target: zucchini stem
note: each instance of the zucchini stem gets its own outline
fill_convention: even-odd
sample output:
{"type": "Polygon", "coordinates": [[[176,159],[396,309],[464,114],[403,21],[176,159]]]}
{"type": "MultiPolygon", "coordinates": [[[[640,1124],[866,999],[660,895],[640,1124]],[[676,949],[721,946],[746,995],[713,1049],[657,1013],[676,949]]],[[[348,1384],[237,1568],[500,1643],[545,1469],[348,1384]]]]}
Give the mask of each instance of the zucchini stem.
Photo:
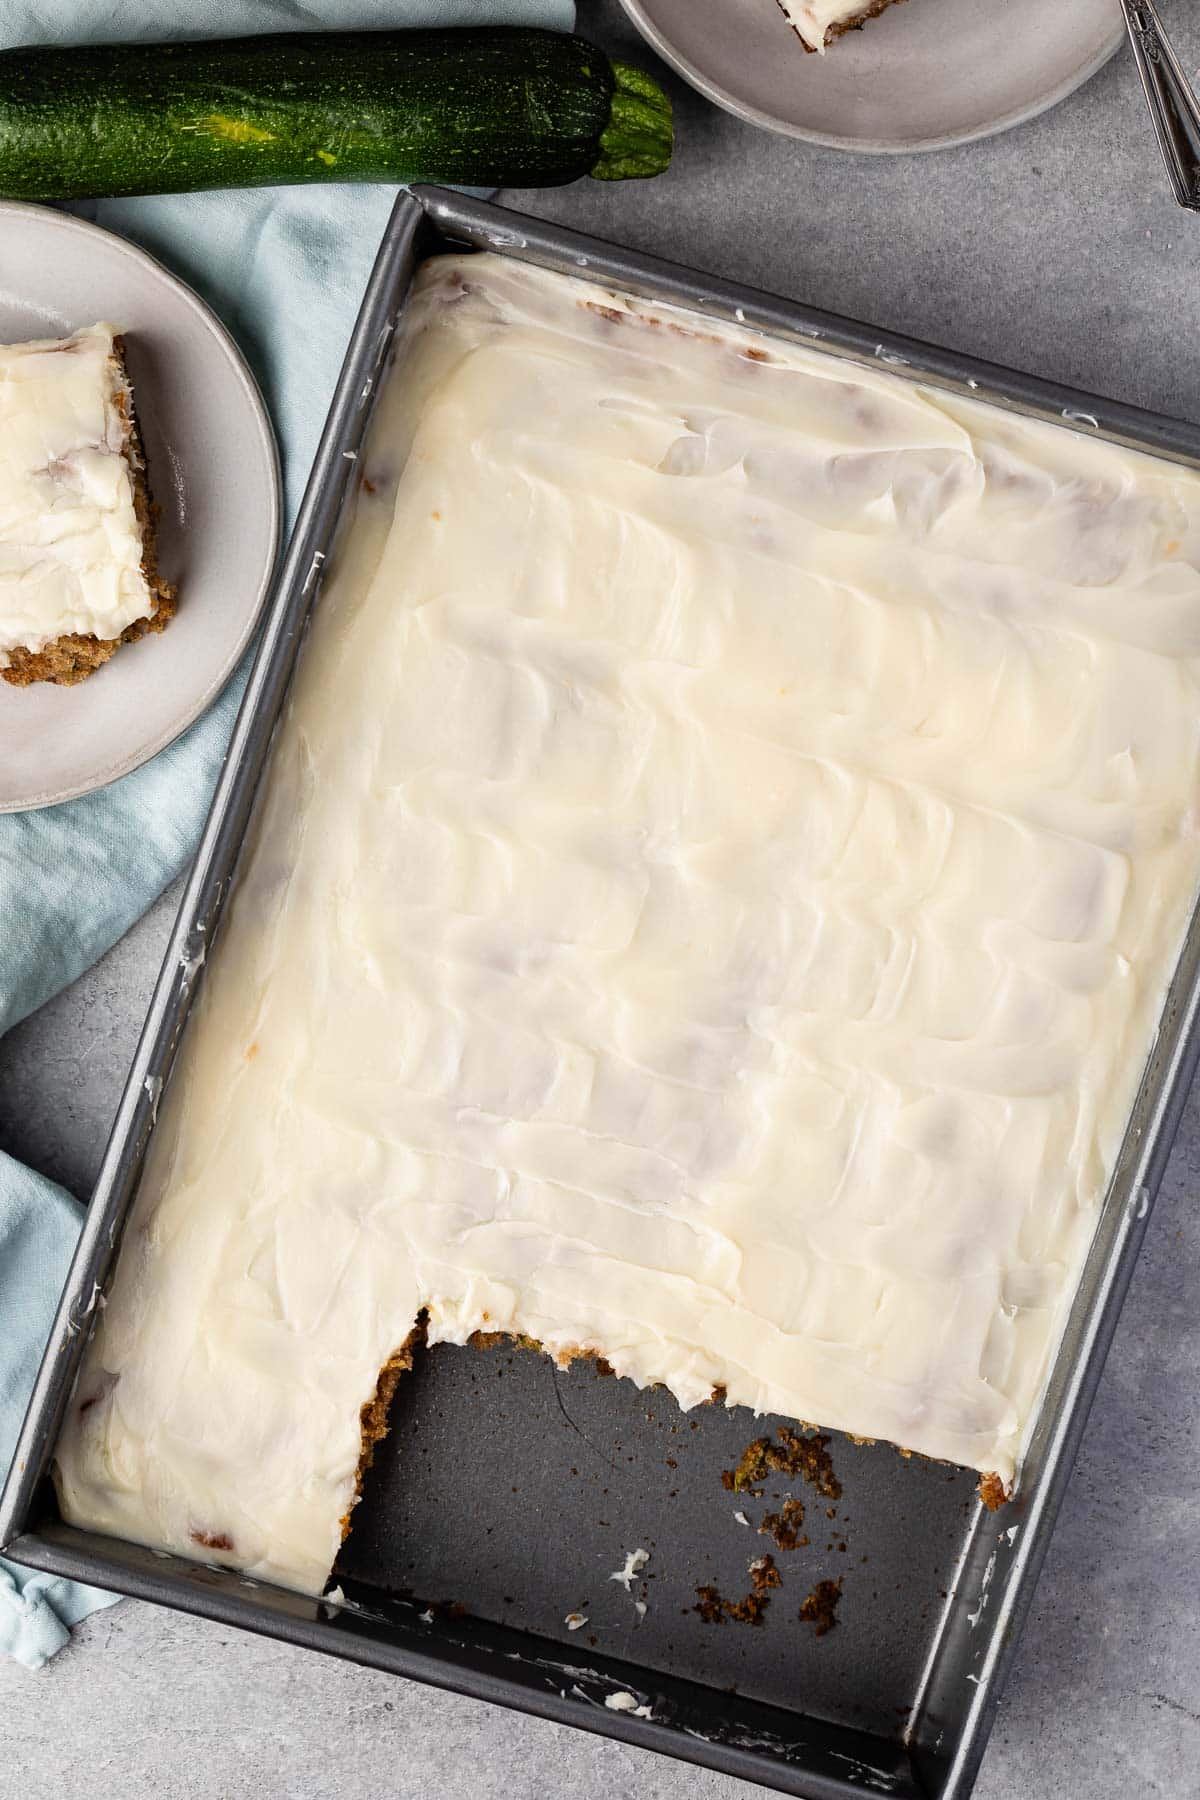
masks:
{"type": "Polygon", "coordinates": [[[609,122],[600,139],[600,155],[589,173],[598,180],[614,180],[654,177],[669,167],[674,141],[671,101],[656,81],[641,70],[617,61],[612,65],[615,82],[609,122]]]}

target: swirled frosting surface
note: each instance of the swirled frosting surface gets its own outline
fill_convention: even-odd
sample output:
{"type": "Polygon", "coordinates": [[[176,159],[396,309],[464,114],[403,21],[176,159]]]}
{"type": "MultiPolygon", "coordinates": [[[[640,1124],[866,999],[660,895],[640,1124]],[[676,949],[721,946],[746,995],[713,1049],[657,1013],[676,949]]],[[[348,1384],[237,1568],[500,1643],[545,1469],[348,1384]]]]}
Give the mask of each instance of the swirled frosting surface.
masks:
{"type": "Polygon", "coordinates": [[[142,531],[135,510],[133,473],[129,458],[129,393],[115,349],[112,326],[96,324],[64,339],[0,346],[0,668],[8,667],[15,647],[38,651],[61,634],[76,633],[111,639],[152,610],[153,600],[142,567],[142,531]]]}
{"type": "Polygon", "coordinates": [[[320,1590],[354,1492],[362,1404],[424,1307],[434,1341],[512,1329],[557,1350],[590,1346],[636,1383],[664,1383],[685,1407],[711,1395],[1011,1476],[1099,1212],[1200,878],[1200,478],[1187,470],[906,380],[486,255],[436,260],[421,272],[371,434],[351,520],[327,576],[242,870],[153,1143],[141,1192],[59,1449],[60,1495],[71,1520],[320,1590]]]}

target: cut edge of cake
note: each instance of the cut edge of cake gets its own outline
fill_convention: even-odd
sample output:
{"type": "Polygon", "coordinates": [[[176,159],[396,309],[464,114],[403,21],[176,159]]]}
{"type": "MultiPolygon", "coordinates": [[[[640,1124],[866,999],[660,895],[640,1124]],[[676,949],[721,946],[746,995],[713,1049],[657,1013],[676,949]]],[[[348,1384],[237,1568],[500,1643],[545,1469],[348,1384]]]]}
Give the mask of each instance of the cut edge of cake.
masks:
{"type": "Polygon", "coordinates": [[[65,633],[49,640],[36,650],[16,645],[8,651],[8,666],[0,668],[0,675],[10,686],[25,687],[44,682],[62,686],[73,686],[85,680],[113,656],[121,646],[165,629],[176,610],[176,588],[163,580],[158,571],[156,520],[158,512],[151,495],[143,446],[137,422],[122,336],[114,333],[112,364],[116,378],[113,403],[126,428],[122,453],[129,472],[134,510],[141,537],[141,568],[151,603],[149,612],[132,621],[116,638],[103,639],[91,634],[65,633]]]}

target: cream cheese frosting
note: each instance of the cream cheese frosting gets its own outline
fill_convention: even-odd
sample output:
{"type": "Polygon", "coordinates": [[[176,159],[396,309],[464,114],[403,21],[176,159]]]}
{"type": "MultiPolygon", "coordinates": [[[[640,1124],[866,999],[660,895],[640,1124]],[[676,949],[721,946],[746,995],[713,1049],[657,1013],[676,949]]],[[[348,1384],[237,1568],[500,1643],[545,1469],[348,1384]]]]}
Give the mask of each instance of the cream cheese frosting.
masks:
{"type": "Polygon", "coordinates": [[[153,1138],[141,1190],[58,1449],[59,1494],[69,1520],[318,1592],[328,1578],[355,1489],[361,1408],[424,1308],[431,1341],[465,1342],[475,1330],[525,1332],[556,1354],[589,1347],[636,1383],[810,1421],[1012,1478],[1106,1190],[1200,879],[1200,476],[1083,434],[493,256],[437,258],[420,272],[364,456],[353,516],[332,559],[235,890],[153,1138]]]}
{"type": "Polygon", "coordinates": [[[824,53],[830,28],[861,18],[868,9],[869,0],[776,0],[783,12],[805,43],[818,52],[824,53]]]}
{"type": "Polygon", "coordinates": [[[39,651],[61,634],[76,633],[110,640],[153,610],[153,598],[142,568],[142,531],[135,508],[133,470],[129,462],[131,401],[110,324],[96,324],[69,337],[0,347],[0,668],[9,667],[13,648],[39,651]]]}

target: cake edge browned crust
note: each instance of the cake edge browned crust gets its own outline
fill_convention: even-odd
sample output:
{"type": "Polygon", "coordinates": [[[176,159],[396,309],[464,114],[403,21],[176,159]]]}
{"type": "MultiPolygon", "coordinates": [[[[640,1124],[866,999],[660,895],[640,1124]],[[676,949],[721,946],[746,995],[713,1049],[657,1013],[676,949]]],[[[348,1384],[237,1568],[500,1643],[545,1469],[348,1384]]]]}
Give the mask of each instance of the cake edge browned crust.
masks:
{"type": "MultiPolygon", "coordinates": [[[[852,31],[859,31],[867,23],[901,0],[868,0],[868,4],[852,17],[827,28],[824,47],[828,47],[840,37],[852,31]]],[[[806,54],[816,54],[815,48],[804,39],[782,6],[781,0],[777,0],[789,25],[799,39],[806,54]]]]}
{"type": "Polygon", "coordinates": [[[9,651],[9,667],[0,670],[0,676],[11,686],[24,687],[43,682],[66,686],[79,684],[110,659],[121,646],[164,629],[176,611],[176,589],[161,579],[157,566],[156,509],[150,492],[143,446],[132,401],[132,391],[125,363],[124,338],[114,335],[113,352],[122,384],[114,399],[126,427],[124,454],[131,478],[134,507],[142,542],[141,570],[150,592],[153,607],[148,615],[135,620],[116,638],[104,640],[90,634],[66,633],[52,639],[35,652],[18,646],[9,651]]]}

